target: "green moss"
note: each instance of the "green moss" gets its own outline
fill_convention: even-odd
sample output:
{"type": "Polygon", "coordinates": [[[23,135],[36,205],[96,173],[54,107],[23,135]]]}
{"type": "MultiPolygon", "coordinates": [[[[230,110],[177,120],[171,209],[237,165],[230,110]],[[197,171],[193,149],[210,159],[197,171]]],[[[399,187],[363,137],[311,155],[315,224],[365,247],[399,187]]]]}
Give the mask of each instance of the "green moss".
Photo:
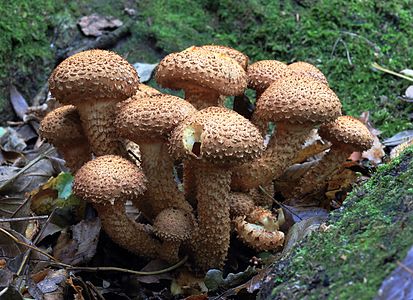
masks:
{"type": "Polygon", "coordinates": [[[371,299],[375,296],[382,281],[396,266],[396,260],[402,260],[413,243],[413,232],[409,229],[413,224],[413,146],[402,157],[383,167],[364,185],[351,193],[344,208],[332,214],[331,226],[326,233],[311,235],[293,255],[284,266],[276,270],[277,276],[272,293],[272,299],[286,297],[293,299],[301,299],[306,296],[310,299],[371,299]]]}
{"type": "Polygon", "coordinates": [[[344,1],[340,0],[326,1],[270,1],[258,0],[236,1],[225,0],[221,1],[204,0],[200,1],[177,0],[173,1],[153,0],[138,3],[146,23],[142,27],[142,33],[154,40],[157,46],[168,52],[180,50],[193,44],[217,43],[230,45],[248,54],[253,61],[265,59],[275,59],[287,62],[303,60],[316,64],[328,77],[330,83],[341,99],[346,114],[357,115],[364,111],[371,111],[373,121],[383,132],[383,136],[388,136],[405,129],[412,128],[408,115],[412,110],[412,106],[396,97],[408,86],[408,82],[371,70],[371,63],[375,61],[393,69],[398,70],[411,66],[413,62],[413,48],[409,46],[413,31],[411,27],[413,16],[410,12],[413,1],[344,1]],[[302,2],[305,6],[296,4],[302,2]]]}

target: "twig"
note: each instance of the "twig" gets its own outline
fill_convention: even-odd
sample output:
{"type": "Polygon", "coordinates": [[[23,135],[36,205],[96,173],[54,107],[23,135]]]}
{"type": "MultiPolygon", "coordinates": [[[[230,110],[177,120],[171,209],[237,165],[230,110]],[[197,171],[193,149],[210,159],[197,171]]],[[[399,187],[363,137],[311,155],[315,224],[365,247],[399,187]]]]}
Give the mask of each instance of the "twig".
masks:
{"type": "Polygon", "coordinates": [[[0,185],[0,191],[10,184],[19,177],[19,176],[30,168],[41,160],[47,157],[47,155],[51,153],[54,149],[55,148],[50,148],[31,161],[29,163],[13,176],[0,185]]]}
{"type": "Polygon", "coordinates": [[[412,275],[413,275],[413,270],[411,269],[401,262],[397,260],[396,262],[399,266],[412,275]]]}
{"type": "Polygon", "coordinates": [[[266,196],[270,198],[278,205],[288,211],[293,215],[299,219],[299,220],[303,220],[300,216],[295,213],[285,205],[280,202],[277,200],[272,196],[260,185],[259,188],[266,196]]]}
{"type": "Polygon", "coordinates": [[[17,209],[12,213],[10,217],[13,218],[14,218],[21,209],[31,200],[31,196],[28,197],[28,198],[23,201],[23,203],[21,203],[17,209]]]}
{"type": "Polygon", "coordinates": [[[0,219],[0,223],[5,222],[13,222],[24,221],[37,220],[42,219],[46,219],[49,217],[46,215],[42,216],[37,216],[27,217],[9,218],[2,218],[0,219]]]}
{"type": "Polygon", "coordinates": [[[70,270],[93,271],[115,271],[133,274],[136,275],[157,275],[169,272],[181,266],[187,261],[188,257],[189,256],[185,256],[184,258],[177,263],[167,268],[161,270],[153,271],[138,271],[121,268],[115,267],[86,267],[70,266],[66,268],[70,270]]]}
{"type": "Polygon", "coordinates": [[[352,37],[356,37],[361,39],[365,41],[368,45],[372,47],[376,53],[381,53],[381,50],[379,46],[373,42],[363,36],[357,34],[352,32],[345,31],[341,31],[340,33],[348,35],[352,37]]]}
{"type": "Polygon", "coordinates": [[[349,64],[351,66],[353,65],[352,61],[347,45],[344,40],[340,37],[335,42],[333,46],[333,48],[330,56],[333,57],[334,53],[335,55],[336,48],[338,44],[339,43],[343,44],[344,47],[346,52],[346,56],[349,64]]]}
{"type": "Polygon", "coordinates": [[[413,78],[393,71],[389,69],[383,67],[379,65],[375,62],[373,62],[371,66],[376,69],[392,75],[405,79],[411,81],[413,81],[413,78]]]}
{"type": "Polygon", "coordinates": [[[157,275],[169,272],[181,266],[188,260],[188,256],[186,256],[181,260],[177,263],[167,268],[161,270],[153,271],[138,271],[116,267],[82,267],[74,266],[60,262],[56,258],[33,245],[31,245],[19,240],[6,230],[0,227],[0,232],[2,232],[16,243],[22,245],[40,253],[52,260],[51,265],[55,265],[67,268],[69,270],[95,271],[115,271],[127,273],[137,275],[144,275],[142,276],[151,275],[157,275]]]}
{"type": "MultiPolygon", "coordinates": [[[[49,214],[51,215],[47,216],[47,219],[44,225],[37,236],[33,242],[33,243],[35,246],[38,242],[43,233],[50,222],[55,213],[56,209],[56,208],[49,214]]],[[[31,249],[28,249],[25,254],[21,264],[17,273],[15,274],[20,275],[25,265],[30,257],[31,253],[31,249]]]]}
{"type": "Polygon", "coordinates": [[[19,240],[6,230],[0,227],[0,231],[10,238],[16,243],[26,247],[34,250],[40,253],[59,264],[59,265],[63,265],[67,267],[71,266],[61,263],[55,258],[54,257],[35,246],[33,245],[31,245],[19,240]]]}

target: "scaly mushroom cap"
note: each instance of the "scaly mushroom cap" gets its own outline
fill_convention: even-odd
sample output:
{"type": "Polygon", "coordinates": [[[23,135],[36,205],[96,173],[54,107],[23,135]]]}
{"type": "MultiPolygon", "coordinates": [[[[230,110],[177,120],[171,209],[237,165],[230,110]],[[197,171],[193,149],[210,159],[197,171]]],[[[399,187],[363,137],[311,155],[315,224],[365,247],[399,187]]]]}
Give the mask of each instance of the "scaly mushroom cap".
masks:
{"type": "Polygon", "coordinates": [[[251,196],[245,193],[237,192],[231,192],[229,197],[230,213],[231,219],[234,219],[235,217],[248,215],[255,207],[255,204],[251,196]]]}
{"type": "Polygon", "coordinates": [[[123,201],[135,199],[145,191],[145,177],[141,170],[131,162],[121,157],[113,155],[106,155],[98,157],[94,160],[88,162],[77,172],[74,181],[73,190],[75,195],[90,202],[100,204],[112,204],[118,200],[123,201]]]}
{"type": "Polygon", "coordinates": [[[225,55],[204,50],[198,47],[191,47],[181,52],[173,53],[166,56],[158,65],[156,73],[156,81],[162,86],[166,88],[177,89],[183,89],[195,87],[201,87],[215,91],[221,95],[239,95],[243,93],[247,85],[246,78],[246,74],[243,68],[233,59],[225,55]]]}
{"type": "Polygon", "coordinates": [[[298,75],[310,76],[324,84],[328,85],[328,82],[325,76],[318,68],[311,64],[306,62],[303,62],[299,61],[301,62],[296,62],[289,65],[288,64],[288,68],[298,75]]]}
{"type": "Polygon", "coordinates": [[[139,85],[135,95],[134,95],[130,98],[136,98],[150,96],[158,95],[162,94],[161,92],[152,87],[141,83],[139,85]]]}
{"type": "Polygon", "coordinates": [[[81,123],[79,115],[75,107],[71,105],[67,105],[58,108],[52,111],[45,116],[41,122],[39,130],[40,135],[44,138],[48,140],[52,144],[58,144],[64,141],[74,140],[81,139],[86,139],[81,123]]]}
{"type": "Polygon", "coordinates": [[[289,76],[293,74],[286,64],[276,60],[264,60],[253,63],[249,66],[247,72],[248,83],[248,87],[257,91],[261,92],[267,89],[271,84],[273,82],[283,77],[289,76]]]}
{"type": "Polygon", "coordinates": [[[373,136],[365,125],[360,121],[350,116],[340,116],[334,121],[320,126],[318,133],[322,138],[327,140],[336,145],[339,144],[343,144],[347,147],[353,151],[365,151],[371,148],[373,144],[373,136]]]}
{"type": "Polygon", "coordinates": [[[180,98],[174,96],[163,94],[158,95],[142,97],[135,101],[129,101],[123,102],[118,105],[118,111],[115,122],[118,133],[123,137],[138,142],[138,140],[144,142],[154,142],[166,140],[169,136],[170,132],[181,122],[190,115],[194,114],[196,110],[190,103],[180,98]]]}
{"type": "Polygon", "coordinates": [[[189,214],[179,209],[170,208],[164,210],[159,213],[154,221],[153,226],[154,233],[160,238],[165,241],[176,241],[174,242],[184,241],[189,239],[194,226],[194,222],[189,214]]]}
{"type": "Polygon", "coordinates": [[[199,48],[209,51],[226,55],[237,61],[241,66],[244,70],[246,70],[248,65],[249,60],[248,56],[241,52],[232,48],[226,46],[218,45],[204,45],[199,48]]]}
{"type": "Polygon", "coordinates": [[[257,128],[248,120],[232,110],[220,107],[209,107],[198,112],[184,121],[172,132],[170,140],[170,151],[176,158],[183,158],[187,156],[197,159],[202,159],[213,164],[229,165],[238,164],[252,160],[260,155],[263,149],[263,139],[257,128]]]}
{"type": "Polygon", "coordinates": [[[340,101],[334,92],[326,85],[310,77],[304,77],[296,75],[281,78],[270,85],[261,96],[257,102],[256,111],[257,117],[265,121],[297,123],[302,124],[312,124],[316,125],[332,121],[341,115],[341,105],[340,101]]]}
{"type": "Polygon", "coordinates": [[[56,67],[49,79],[49,86],[51,94],[60,102],[64,104],[74,104],[87,101],[105,100],[122,101],[130,97],[136,93],[139,82],[139,78],[136,69],[119,55],[113,52],[102,50],[88,50],[76,54],[66,59],[56,67]]]}

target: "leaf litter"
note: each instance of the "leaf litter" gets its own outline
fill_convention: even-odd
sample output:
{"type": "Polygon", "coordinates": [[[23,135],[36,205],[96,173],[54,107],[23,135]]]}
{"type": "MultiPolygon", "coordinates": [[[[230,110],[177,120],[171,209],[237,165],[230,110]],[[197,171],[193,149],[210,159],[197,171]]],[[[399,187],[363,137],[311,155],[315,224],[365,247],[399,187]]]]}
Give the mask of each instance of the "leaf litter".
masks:
{"type": "MultiPolygon", "coordinates": [[[[0,217],[20,217],[38,215],[54,215],[45,221],[41,219],[21,222],[0,223],[0,228],[13,235],[14,239],[0,232],[0,292],[13,294],[12,299],[23,299],[22,295],[35,298],[60,299],[70,294],[76,299],[104,299],[104,295],[116,295],[129,300],[127,289],[122,282],[122,278],[129,282],[133,278],[140,294],[156,299],[172,298],[176,295],[182,295],[190,299],[206,299],[210,296],[217,299],[226,299],[242,293],[251,293],[251,299],[270,274],[271,263],[289,254],[300,241],[313,232],[320,229],[328,217],[328,209],[318,207],[282,206],[286,221],[283,230],[288,232],[283,252],[275,255],[257,253],[251,258],[251,250],[241,245],[237,251],[244,253],[238,257],[232,267],[222,271],[210,270],[204,278],[196,277],[185,266],[164,274],[142,275],[129,275],[115,272],[101,273],[103,265],[115,265],[119,263],[136,266],[143,273],[166,268],[167,264],[158,260],[140,260],[116,246],[102,234],[99,220],[92,211],[72,195],[71,186],[74,177],[67,170],[53,147],[42,142],[37,135],[38,123],[46,113],[59,105],[50,97],[48,102],[31,108],[16,88],[12,87],[11,100],[14,110],[21,121],[12,126],[0,128],[0,217]],[[83,268],[73,268],[80,265],[92,265],[91,269],[83,268]],[[22,242],[17,244],[14,238],[22,242]]],[[[371,152],[353,153],[350,162],[330,180],[326,193],[315,197],[325,197],[339,208],[346,192],[357,179],[352,167],[368,168],[368,164],[380,164],[385,154],[386,147],[397,145],[413,137],[412,131],[402,132],[380,143],[380,132],[370,125],[368,112],[362,114],[361,119],[369,128],[376,140],[371,152]]],[[[317,161],[329,147],[315,134],[303,149],[292,167],[275,183],[279,190],[288,190],[288,183],[304,175],[317,161]]],[[[156,65],[136,63],[135,67],[147,70],[144,80],[149,80],[156,65]]],[[[135,218],[139,218],[139,214],[129,202],[128,210],[135,218]]]]}

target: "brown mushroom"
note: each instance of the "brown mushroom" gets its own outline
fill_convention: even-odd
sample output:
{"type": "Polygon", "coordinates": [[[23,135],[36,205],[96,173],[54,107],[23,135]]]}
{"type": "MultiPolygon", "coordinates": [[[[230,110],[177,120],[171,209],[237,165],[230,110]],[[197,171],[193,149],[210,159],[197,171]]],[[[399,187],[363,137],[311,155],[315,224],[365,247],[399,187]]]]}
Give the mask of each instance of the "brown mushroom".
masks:
{"type": "Polygon", "coordinates": [[[200,111],[180,124],[173,132],[170,139],[170,149],[176,158],[182,158],[191,159],[191,166],[196,169],[197,195],[198,229],[193,238],[196,266],[203,270],[207,270],[211,268],[222,268],[228,252],[230,231],[229,202],[229,188],[231,176],[231,167],[244,162],[250,161],[259,155],[263,147],[263,140],[257,129],[246,119],[233,111],[219,107],[210,107],[200,111]]]}
{"type": "Polygon", "coordinates": [[[56,67],[49,79],[49,86],[51,94],[61,103],[74,105],[78,110],[83,127],[91,146],[94,155],[117,154],[124,154],[124,150],[115,133],[113,122],[116,103],[125,100],[135,94],[138,88],[139,82],[139,77],[134,67],[121,57],[113,52],[102,50],[88,50],[76,54],[66,59],[56,67]]]}
{"type": "Polygon", "coordinates": [[[328,153],[322,157],[320,161],[307,171],[297,184],[293,192],[291,197],[295,199],[301,198],[306,194],[318,192],[325,187],[327,178],[331,176],[333,172],[339,168],[354,151],[365,151],[372,147],[373,143],[373,137],[369,130],[361,121],[349,116],[341,116],[332,122],[322,125],[319,129],[319,135],[324,139],[330,141],[332,145],[328,153]]]}
{"type": "Polygon", "coordinates": [[[237,168],[234,171],[231,185],[234,190],[246,190],[263,185],[269,184],[273,180],[280,176],[289,165],[314,127],[320,124],[331,121],[338,117],[341,113],[341,104],[335,93],[324,84],[309,77],[300,77],[293,75],[287,77],[281,78],[272,83],[262,95],[257,102],[256,113],[261,120],[269,122],[275,122],[276,126],[276,134],[271,138],[266,150],[261,157],[252,162],[237,168]]]}
{"type": "Polygon", "coordinates": [[[219,95],[239,95],[243,93],[247,86],[245,70],[234,60],[226,55],[204,50],[198,47],[191,47],[181,52],[173,53],[168,55],[159,63],[156,73],[156,80],[161,86],[177,90],[183,89],[185,93],[185,99],[195,106],[198,110],[210,106],[218,106],[219,95]]]}
{"type": "Polygon", "coordinates": [[[126,200],[134,200],[144,192],[146,180],[143,174],[138,167],[131,162],[118,156],[112,155],[105,155],[88,162],[77,171],[74,181],[73,190],[75,195],[84,200],[92,204],[97,211],[102,223],[103,228],[110,238],[116,243],[135,254],[150,257],[156,257],[161,244],[151,236],[151,230],[150,226],[134,222],[126,215],[125,206],[126,200]]]}
{"type": "Polygon", "coordinates": [[[265,90],[275,81],[283,77],[289,76],[293,74],[293,73],[288,67],[285,63],[275,60],[262,60],[254,63],[249,66],[247,72],[248,83],[248,87],[256,91],[256,98],[258,99],[265,90]]]}
{"type": "Polygon", "coordinates": [[[195,224],[193,215],[179,209],[169,208],[160,212],[156,217],[153,224],[154,234],[163,241],[159,254],[160,257],[170,263],[176,263],[179,259],[179,252],[181,244],[190,238],[195,224]]]}
{"type": "Polygon", "coordinates": [[[241,52],[230,47],[219,45],[204,45],[199,47],[201,49],[221,54],[226,55],[238,62],[243,69],[246,70],[248,65],[249,60],[248,56],[241,52]]]}
{"type": "Polygon", "coordinates": [[[119,104],[116,116],[115,124],[117,131],[122,138],[128,139],[138,144],[140,149],[141,157],[141,166],[148,180],[147,189],[144,195],[137,204],[138,208],[142,211],[149,220],[153,220],[160,212],[167,208],[178,208],[188,212],[192,210],[191,206],[185,199],[183,193],[179,191],[173,176],[174,161],[168,152],[168,147],[167,142],[170,132],[181,122],[186,118],[196,112],[196,109],[189,103],[180,98],[174,96],[161,94],[148,97],[141,97],[126,101],[119,104]]]}
{"type": "Polygon", "coordinates": [[[299,76],[309,76],[319,81],[324,84],[328,85],[328,82],[325,76],[318,68],[311,64],[306,62],[299,61],[288,65],[288,69],[292,71],[299,76]]]}
{"type": "Polygon", "coordinates": [[[92,159],[91,152],[88,141],[83,131],[78,113],[75,107],[71,105],[68,105],[57,108],[46,115],[41,122],[39,130],[40,136],[44,138],[56,147],[57,150],[62,156],[66,162],[67,167],[74,173],[86,162],[92,159]]]}

